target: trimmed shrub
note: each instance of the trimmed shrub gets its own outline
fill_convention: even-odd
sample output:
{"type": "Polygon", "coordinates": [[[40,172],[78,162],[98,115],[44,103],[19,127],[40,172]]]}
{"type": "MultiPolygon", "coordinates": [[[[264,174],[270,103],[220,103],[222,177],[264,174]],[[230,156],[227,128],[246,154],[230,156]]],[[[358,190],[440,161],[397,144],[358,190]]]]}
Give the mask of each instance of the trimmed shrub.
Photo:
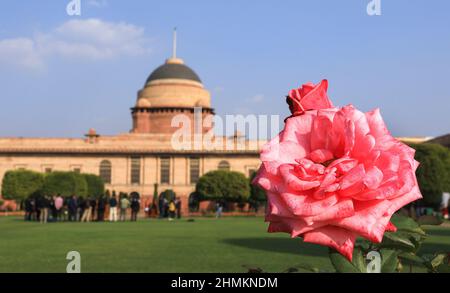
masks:
{"type": "Polygon", "coordinates": [[[3,178],[2,184],[2,188],[3,198],[6,199],[19,201],[38,193],[41,189],[43,185],[44,181],[44,176],[40,173],[27,170],[15,170],[6,172],[3,178]]]}
{"type": "Polygon", "coordinates": [[[176,198],[176,194],[173,190],[169,189],[168,189],[164,191],[160,194],[160,198],[165,198],[169,201],[174,200],[176,198]]]}
{"type": "Polygon", "coordinates": [[[84,175],[74,172],[68,172],[56,171],[46,175],[45,178],[42,190],[42,194],[53,195],[60,194],[67,197],[73,195],[82,196],[84,197],[88,195],[88,185],[84,175]]]}
{"type": "Polygon", "coordinates": [[[101,177],[93,174],[83,174],[87,184],[87,190],[88,195],[97,198],[101,197],[105,192],[105,185],[101,177]]]}
{"type": "Polygon", "coordinates": [[[423,144],[417,144],[411,145],[416,151],[415,158],[420,164],[416,172],[417,178],[421,192],[424,198],[423,203],[427,206],[437,208],[440,204],[443,191],[448,188],[448,177],[450,174],[449,167],[450,169],[448,155],[449,150],[440,145],[425,143],[423,144]]]}
{"type": "Polygon", "coordinates": [[[200,200],[220,200],[230,202],[243,202],[247,201],[250,195],[250,186],[247,178],[242,173],[231,171],[218,170],[216,171],[212,171],[207,173],[200,178],[196,185],[196,191],[200,196],[200,200]]]}

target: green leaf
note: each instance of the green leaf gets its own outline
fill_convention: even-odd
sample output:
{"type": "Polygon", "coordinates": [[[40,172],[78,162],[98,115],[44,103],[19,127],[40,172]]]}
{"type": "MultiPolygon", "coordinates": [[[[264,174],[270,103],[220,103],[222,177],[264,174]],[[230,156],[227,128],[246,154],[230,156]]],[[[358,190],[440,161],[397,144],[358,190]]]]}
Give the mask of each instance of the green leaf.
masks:
{"type": "MultiPolygon", "coordinates": [[[[361,273],[366,271],[362,271],[356,266],[352,263],[348,261],[345,257],[335,250],[330,248],[329,252],[329,256],[332,263],[332,264],[338,273],[361,273]]],[[[355,250],[360,250],[355,248],[354,253],[355,255],[355,250]]]]}
{"type": "Polygon", "coordinates": [[[421,228],[419,224],[411,218],[410,217],[402,216],[396,214],[392,216],[391,221],[397,228],[400,231],[405,231],[415,233],[422,235],[426,235],[425,231],[421,228]]]}
{"type": "Polygon", "coordinates": [[[402,249],[414,250],[416,248],[414,244],[409,240],[407,235],[396,232],[386,232],[384,235],[383,241],[381,246],[384,247],[388,247],[402,249]]]}
{"type": "Polygon", "coordinates": [[[446,254],[439,254],[437,255],[432,259],[430,263],[433,268],[435,268],[439,266],[443,263],[447,256],[446,254]]]}
{"type": "Polygon", "coordinates": [[[388,249],[381,249],[380,251],[382,260],[381,263],[381,272],[384,273],[392,273],[396,271],[398,264],[398,252],[394,250],[388,249]]]}
{"type": "Polygon", "coordinates": [[[366,272],[366,262],[361,249],[357,247],[355,247],[353,253],[352,260],[352,264],[357,268],[359,272],[366,272]]]}
{"type": "Polygon", "coordinates": [[[408,252],[403,252],[399,254],[399,258],[403,260],[405,260],[412,263],[423,265],[425,261],[423,258],[415,254],[408,252]]]}
{"type": "MultiPolygon", "coordinates": [[[[447,258],[447,254],[442,253],[435,255],[431,255],[427,254],[422,256],[424,259],[425,260],[424,265],[428,268],[430,272],[435,272],[439,271],[436,269],[441,266],[443,265],[447,265],[446,262],[447,258]]],[[[442,267],[441,268],[441,270],[444,270],[446,268],[442,267]]]]}

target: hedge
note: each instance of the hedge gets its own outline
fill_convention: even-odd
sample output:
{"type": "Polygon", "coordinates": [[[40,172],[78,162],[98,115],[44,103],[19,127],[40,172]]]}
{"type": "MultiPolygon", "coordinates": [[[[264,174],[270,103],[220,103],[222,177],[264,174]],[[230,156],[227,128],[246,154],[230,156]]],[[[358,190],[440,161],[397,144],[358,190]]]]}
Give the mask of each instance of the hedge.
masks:
{"type": "Polygon", "coordinates": [[[3,178],[2,185],[2,195],[4,199],[13,200],[19,201],[38,193],[41,189],[43,185],[44,180],[44,176],[40,173],[27,170],[14,170],[6,172],[3,178]]]}
{"type": "Polygon", "coordinates": [[[75,195],[84,197],[88,195],[88,185],[85,177],[81,174],[74,172],[66,172],[56,171],[46,175],[45,178],[42,190],[42,194],[53,195],[59,194],[63,196],[68,196],[75,195]]]}
{"type": "Polygon", "coordinates": [[[440,204],[443,192],[450,190],[449,178],[450,174],[450,151],[441,145],[428,143],[424,143],[422,144],[415,144],[411,145],[416,151],[415,158],[420,164],[416,172],[417,178],[421,192],[423,196],[423,203],[427,206],[437,208],[440,204]]]}
{"type": "Polygon", "coordinates": [[[94,196],[92,197],[98,198],[104,195],[105,191],[105,185],[101,177],[93,174],[83,174],[87,184],[87,192],[89,196],[94,196]]]}
{"type": "Polygon", "coordinates": [[[213,171],[207,173],[200,178],[196,185],[196,191],[200,196],[201,200],[222,200],[230,202],[246,202],[250,195],[250,187],[249,182],[245,175],[239,172],[219,170],[213,171]]]}

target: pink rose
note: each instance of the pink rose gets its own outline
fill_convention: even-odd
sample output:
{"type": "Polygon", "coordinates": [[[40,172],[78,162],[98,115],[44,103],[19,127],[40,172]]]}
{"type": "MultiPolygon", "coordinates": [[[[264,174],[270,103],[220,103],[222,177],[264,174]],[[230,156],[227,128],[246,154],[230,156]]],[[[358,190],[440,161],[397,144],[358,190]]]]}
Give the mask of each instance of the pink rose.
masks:
{"type": "Polygon", "coordinates": [[[288,232],[293,237],[303,237],[304,241],[328,246],[334,248],[351,261],[356,236],[361,236],[375,243],[381,242],[385,231],[394,231],[395,227],[389,222],[392,215],[403,206],[422,197],[419,190],[415,174],[418,164],[414,159],[414,150],[391,136],[385,125],[378,109],[365,113],[359,111],[351,105],[340,108],[333,107],[326,94],[328,81],[324,80],[319,85],[307,84],[297,90],[291,91],[288,99],[293,116],[289,117],[286,121],[284,130],[264,146],[261,152],[262,164],[254,182],[267,191],[269,209],[266,216],[266,221],[270,222],[269,232],[288,232]]]}
{"type": "Polygon", "coordinates": [[[312,83],[308,83],[297,89],[292,89],[287,97],[287,102],[292,115],[291,117],[303,114],[307,110],[332,108],[333,106],[327,96],[328,80],[324,80],[316,86],[312,83]]]}

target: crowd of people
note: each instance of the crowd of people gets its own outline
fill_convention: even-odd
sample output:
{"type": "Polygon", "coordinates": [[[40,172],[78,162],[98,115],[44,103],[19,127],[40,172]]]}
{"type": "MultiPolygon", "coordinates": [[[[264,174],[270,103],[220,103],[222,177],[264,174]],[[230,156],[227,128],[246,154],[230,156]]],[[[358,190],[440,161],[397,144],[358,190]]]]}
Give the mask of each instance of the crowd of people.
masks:
{"type": "Polygon", "coordinates": [[[181,217],[181,199],[178,197],[173,198],[175,199],[170,199],[170,200],[165,197],[160,197],[159,202],[159,218],[168,218],[170,222],[176,218],[180,219],[181,217]]]}
{"type": "Polygon", "coordinates": [[[38,221],[42,223],[63,221],[78,222],[86,222],[97,221],[101,222],[107,220],[111,222],[126,221],[129,213],[129,217],[130,221],[137,221],[139,212],[141,208],[141,202],[139,196],[130,196],[125,195],[118,197],[115,195],[109,196],[102,196],[98,198],[92,197],[83,197],[74,195],[70,197],[64,197],[60,195],[54,196],[44,196],[30,197],[24,201],[25,221],[38,221]]]}

